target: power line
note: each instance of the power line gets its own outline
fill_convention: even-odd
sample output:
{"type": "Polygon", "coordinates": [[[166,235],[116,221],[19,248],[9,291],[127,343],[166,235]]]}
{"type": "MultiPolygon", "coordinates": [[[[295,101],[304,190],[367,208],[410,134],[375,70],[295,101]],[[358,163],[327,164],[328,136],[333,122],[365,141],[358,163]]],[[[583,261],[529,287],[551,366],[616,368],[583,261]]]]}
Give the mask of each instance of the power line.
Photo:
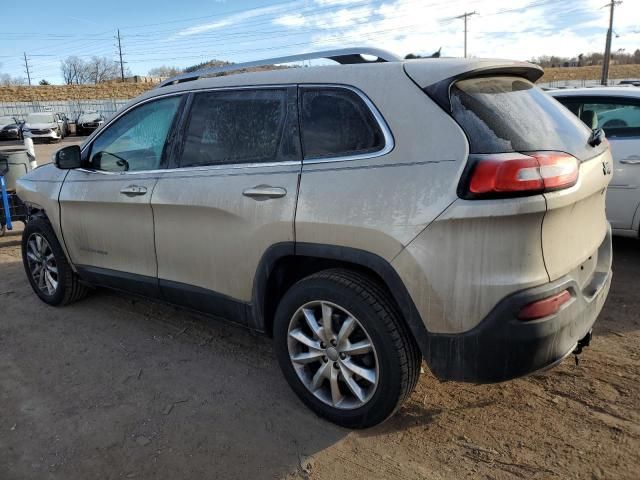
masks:
{"type": "Polygon", "coordinates": [[[619,5],[623,2],[620,0],[613,0],[602,8],[606,7],[610,7],[609,23],[609,27],[607,31],[605,50],[603,61],[602,73],[601,78],[601,85],[608,85],[608,78],[609,68],[611,53],[611,43],[612,39],[613,25],[614,9],[616,5],[619,5]]]}

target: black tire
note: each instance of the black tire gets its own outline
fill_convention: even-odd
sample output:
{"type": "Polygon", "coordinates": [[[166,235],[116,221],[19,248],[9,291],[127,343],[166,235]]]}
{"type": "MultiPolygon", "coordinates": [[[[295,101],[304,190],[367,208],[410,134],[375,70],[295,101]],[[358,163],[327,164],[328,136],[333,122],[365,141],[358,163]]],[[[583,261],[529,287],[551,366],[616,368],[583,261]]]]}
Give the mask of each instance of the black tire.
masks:
{"type": "Polygon", "coordinates": [[[367,428],[380,423],[393,415],[413,391],[418,380],[422,356],[416,344],[389,293],[373,280],[356,272],[342,269],[331,269],[314,274],[299,281],[287,291],[277,308],[274,323],[274,344],[278,361],[285,377],[294,391],[306,405],[316,413],[332,422],[347,428],[367,428]],[[304,305],[318,300],[332,303],[346,309],[356,318],[368,335],[375,349],[378,365],[378,383],[373,394],[364,405],[351,409],[342,409],[329,405],[318,398],[309,390],[298,376],[290,358],[288,342],[289,325],[297,310],[304,305]]]}
{"type": "Polygon", "coordinates": [[[43,302],[53,306],[63,306],[74,302],[86,296],[89,290],[86,286],[80,283],[79,278],[73,271],[67,260],[65,255],[48,220],[40,217],[33,217],[25,226],[22,237],[22,253],[23,263],[27,277],[34,291],[43,302]],[[27,245],[33,234],[38,234],[45,238],[49,245],[55,260],[55,264],[57,268],[57,286],[54,293],[49,294],[41,290],[36,282],[32,273],[27,255],[27,245]]]}

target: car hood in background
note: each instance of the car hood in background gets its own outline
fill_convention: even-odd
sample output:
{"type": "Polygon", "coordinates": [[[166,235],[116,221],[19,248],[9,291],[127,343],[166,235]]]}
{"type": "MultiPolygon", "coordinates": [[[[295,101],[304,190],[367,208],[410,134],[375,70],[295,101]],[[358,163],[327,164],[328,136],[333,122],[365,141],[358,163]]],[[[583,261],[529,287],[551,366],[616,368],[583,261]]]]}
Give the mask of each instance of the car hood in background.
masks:
{"type": "Polygon", "coordinates": [[[28,129],[46,129],[57,128],[57,123],[53,122],[49,123],[25,123],[24,127],[28,129]]]}

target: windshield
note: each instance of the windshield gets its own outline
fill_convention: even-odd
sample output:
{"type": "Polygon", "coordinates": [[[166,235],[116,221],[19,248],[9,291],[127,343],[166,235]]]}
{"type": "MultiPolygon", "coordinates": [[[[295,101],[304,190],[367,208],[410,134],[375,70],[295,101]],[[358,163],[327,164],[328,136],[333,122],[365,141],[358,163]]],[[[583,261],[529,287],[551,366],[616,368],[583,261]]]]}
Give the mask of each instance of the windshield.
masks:
{"type": "Polygon", "coordinates": [[[0,124],[6,125],[7,124],[14,124],[15,122],[14,118],[9,116],[0,116],[0,124]]]}
{"type": "Polygon", "coordinates": [[[451,88],[452,114],[468,136],[471,153],[484,154],[512,152],[543,151],[563,151],[582,159],[590,158],[596,152],[587,144],[591,133],[589,129],[565,108],[526,79],[509,76],[487,76],[458,81],[451,88]]]}
{"type": "Polygon", "coordinates": [[[27,116],[27,123],[52,123],[54,122],[53,115],[50,113],[32,113],[27,116]]]}

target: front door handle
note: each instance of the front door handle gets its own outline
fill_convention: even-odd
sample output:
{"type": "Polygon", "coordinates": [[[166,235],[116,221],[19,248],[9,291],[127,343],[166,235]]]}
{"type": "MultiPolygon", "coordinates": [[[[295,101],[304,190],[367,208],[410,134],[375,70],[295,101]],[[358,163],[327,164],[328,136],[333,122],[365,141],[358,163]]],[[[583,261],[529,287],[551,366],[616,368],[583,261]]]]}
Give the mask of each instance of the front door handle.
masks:
{"type": "Polygon", "coordinates": [[[263,200],[275,198],[279,198],[285,196],[287,192],[286,189],[279,187],[274,187],[266,185],[260,185],[247,189],[243,191],[243,195],[258,200],[263,200]]]}
{"type": "Polygon", "coordinates": [[[120,193],[129,196],[139,196],[144,195],[147,193],[147,189],[145,186],[133,185],[128,185],[130,186],[123,187],[120,191],[120,193]]]}
{"type": "Polygon", "coordinates": [[[621,160],[620,159],[620,163],[625,164],[640,164],[640,155],[631,155],[621,160]]]}

